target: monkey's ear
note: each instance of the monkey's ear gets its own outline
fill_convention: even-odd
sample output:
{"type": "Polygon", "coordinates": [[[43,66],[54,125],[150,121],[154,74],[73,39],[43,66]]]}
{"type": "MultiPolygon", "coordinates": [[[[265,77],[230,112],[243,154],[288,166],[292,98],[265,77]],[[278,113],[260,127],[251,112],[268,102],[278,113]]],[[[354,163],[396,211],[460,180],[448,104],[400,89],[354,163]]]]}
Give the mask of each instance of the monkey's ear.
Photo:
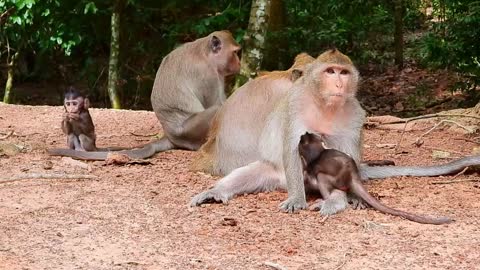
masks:
{"type": "Polygon", "coordinates": [[[290,77],[291,81],[294,82],[298,79],[303,75],[303,71],[299,69],[294,69],[293,68],[292,73],[290,77]]]}
{"type": "Polygon", "coordinates": [[[88,98],[85,97],[84,100],[84,109],[88,109],[90,107],[90,103],[88,98]]]}
{"type": "Polygon", "coordinates": [[[213,53],[218,53],[222,48],[222,43],[220,39],[216,36],[212,36],[211,40],[210,41],[210,47],[213,53]]]}

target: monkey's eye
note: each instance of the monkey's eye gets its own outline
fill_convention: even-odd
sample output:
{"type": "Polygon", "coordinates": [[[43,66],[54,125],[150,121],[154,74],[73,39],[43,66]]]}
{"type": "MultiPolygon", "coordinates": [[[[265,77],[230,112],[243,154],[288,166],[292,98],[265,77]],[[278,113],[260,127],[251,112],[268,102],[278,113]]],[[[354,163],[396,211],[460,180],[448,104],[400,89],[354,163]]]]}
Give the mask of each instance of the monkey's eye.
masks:
{"type": "Polygon", "coordinates": [[[330,74],[334,74],[335,72],[333,68],[328,68],[327,67],[326,72],[330,74]]]}
{"type": "Polygon", "coordinates": [[[66,107],[67,106],[70,106],[70,102],[65,102],[66,107]]]}
{"type": "Polygon", "coordinates": [[[344,69],[343,71],[342,69],[340,74],[343,75],[347,75],[351,73],[349,71],[344,69]]]}
{"type": "Polygon", "coordinates": [[[73,102],[72,103],[73,106],[77,106],[78,104],[79,103],[75,101],[73,102]]]}

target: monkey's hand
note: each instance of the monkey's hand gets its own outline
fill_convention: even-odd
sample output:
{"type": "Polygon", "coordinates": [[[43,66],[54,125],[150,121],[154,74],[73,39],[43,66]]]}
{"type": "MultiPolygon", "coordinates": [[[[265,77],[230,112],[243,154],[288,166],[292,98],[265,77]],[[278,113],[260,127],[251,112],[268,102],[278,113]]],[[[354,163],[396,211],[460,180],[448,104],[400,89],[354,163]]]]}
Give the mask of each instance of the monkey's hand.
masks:
{"type": "Polygon", "coordinates": [[[303,209],[305,209],[307,208],[307,204],[304,198],[290,197],[289,198],[280,204],[280,209],[284,211],[284,212],[293,213],[303,209]]]}
{"type": "Polygon", "coordinates": [[[72,120],[78,120],[80,118],[80,114],[76,113],[69,113],[68,116],[69,119],[72,120]]]}
{"type": "Polygon", "coordinates": [[[211,189],[200,193],[193,197],[190,203],[191,206],[200,206],[200,205],[205,203],[220,202],[226,205],[229,199],[229,196],[222,194],[222,192],[218,190],[214,189],[211,189]]]}

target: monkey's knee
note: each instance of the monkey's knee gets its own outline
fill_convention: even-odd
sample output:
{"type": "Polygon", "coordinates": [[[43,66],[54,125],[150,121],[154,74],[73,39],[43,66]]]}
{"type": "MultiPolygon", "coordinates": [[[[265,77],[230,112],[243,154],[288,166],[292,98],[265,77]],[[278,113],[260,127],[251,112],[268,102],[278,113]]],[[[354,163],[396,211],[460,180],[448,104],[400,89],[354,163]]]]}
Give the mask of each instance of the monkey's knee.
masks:
{"type": "Polygon", "coordinates": [[[84,151],[94,151],[97,149],[95,145],[95,141],[91,138],[86,135],[82,134],[79,135],[80,146],[81,146],[79,150],[84,151]]]}

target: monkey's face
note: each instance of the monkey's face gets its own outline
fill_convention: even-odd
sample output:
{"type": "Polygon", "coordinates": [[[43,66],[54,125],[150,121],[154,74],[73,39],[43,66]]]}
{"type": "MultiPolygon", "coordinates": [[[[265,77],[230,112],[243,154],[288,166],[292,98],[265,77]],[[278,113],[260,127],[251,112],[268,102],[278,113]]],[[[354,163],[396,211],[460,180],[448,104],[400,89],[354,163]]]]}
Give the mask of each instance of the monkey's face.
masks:
{"type": "Polygon", "coordinates": [[[354,96],[355,92],[351,85],[353,80],[351,68],[347,67],[343,65],[329,64],[324,67],[319,74],[321,83],[320,87],[322,94],[328,105],[341,105],[348,99],[354,96]]]}
{"type": "Polygon", "coordinates": [[[226,76],[237,74],[240,72],[240,59],[241,47],[238,45],[237,45],[228,46],[231,48],[226,48],[224,53],[226,54],[224,56],[220,55],[218,57],[219,61],[225,62],[219,65],[223,68],[220,72],[224,74],[226,76]]]}
{"type": "Polygon", "coordinates": [[[76,114],[80,113],[83,108],[84,104],[84,100],[83,97],[78,97],[74,98],[66,97],[64,100],[64,105],[66,112],[72,114],[76,114]]]}

